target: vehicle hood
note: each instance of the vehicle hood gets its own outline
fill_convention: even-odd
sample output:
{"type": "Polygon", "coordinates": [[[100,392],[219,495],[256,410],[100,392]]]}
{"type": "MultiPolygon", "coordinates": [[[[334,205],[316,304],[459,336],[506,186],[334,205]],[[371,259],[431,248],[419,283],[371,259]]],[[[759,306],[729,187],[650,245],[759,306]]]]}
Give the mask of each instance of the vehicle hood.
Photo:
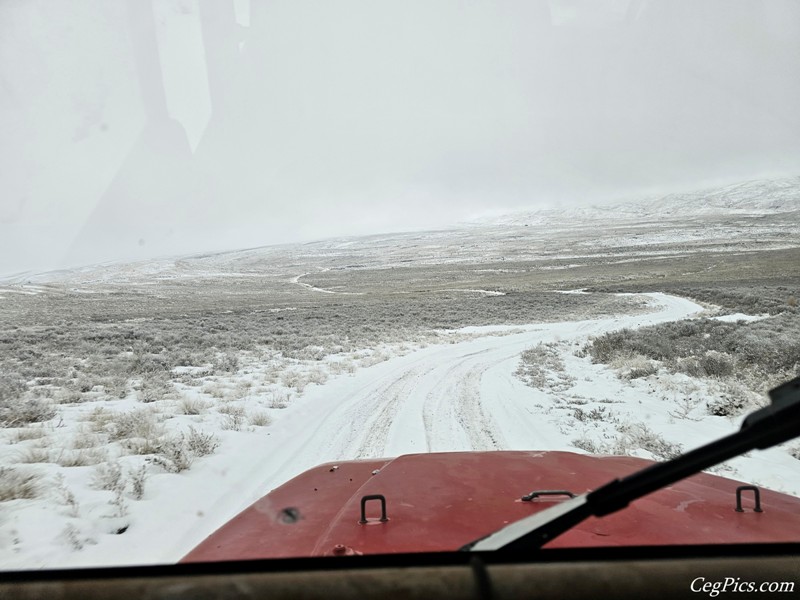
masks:
{"type": "MultiPolygon", "coordinates": [[[[263,497],[200,543],[181,562],[235,560],[349,554],[452,551],[503,526],[563,501],[567,496],[548,496],[525,502],[520,498],[536,490],[566,490],[578,495],[653,464],[647,460],[633,457],[595,456],[553,451],[497,451],[414,454],[394,458],[327,463],[306,471],[263,497]],[[388,521],[381,521],[380,499],[366,501],[366,523],[360,523],[362,498],[377,495],[385,497],[388,521]]],[[[634,502],[627,509],[600,519],[590,518],[545,547],[620,546],[760,542],[794,542],[800,539],[800,499],[768,490],[760,490],[761,512],[754,512],[753,491],[743,492],[744,512],[736,512],[736,491],[743,483],[703,472],[634,502]]]]}

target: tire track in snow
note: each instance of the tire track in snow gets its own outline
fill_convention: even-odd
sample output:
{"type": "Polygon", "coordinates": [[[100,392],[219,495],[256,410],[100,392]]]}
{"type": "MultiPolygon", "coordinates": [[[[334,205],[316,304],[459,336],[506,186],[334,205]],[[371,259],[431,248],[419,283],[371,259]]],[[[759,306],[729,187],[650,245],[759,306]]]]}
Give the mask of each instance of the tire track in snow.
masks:
{"type": "Polygon", "coordinates": [[[374,403],[368,412],[376,414],[364,422],[364,428],[358,448],[354,453],[354,458],[372,458],[385,456],[385,449],[392,425],[404,399],[408,397],[414,390],[414,380],[420,376],[419,369],[413,369],[406,372],[382,391],[378,401],[374,403]]]}
{"type": "Polygon", "coordinates": [[[483,410],[480,384],[484,374],[490,366],[485,364],[480,370],[470,370],[465,379],[459,382],[460,388],[458,396],[460,412],[459,417],[470,441],[471,449],[476,450],[498,450],[506,447],[502,434],[502,430],[490,414],[483,410]]]}
{"type": "Polygon", "coordinates": [[[423,420],[425,424],[427,444],[432,451],[454,450],[455,443],[460,450],[485,450],[500,449],[504,447],[503,436],[500,428],[490,414],[483,409],[480,392],[480,384],[483,376],[487,369],[498,364],[499,360],[486,362],[485,356],[490,350],[486,349],[461,355],[455,364],[450,365],[437,379],[441,383],[437,385],[426,395],[423,410],[423,420]]]}

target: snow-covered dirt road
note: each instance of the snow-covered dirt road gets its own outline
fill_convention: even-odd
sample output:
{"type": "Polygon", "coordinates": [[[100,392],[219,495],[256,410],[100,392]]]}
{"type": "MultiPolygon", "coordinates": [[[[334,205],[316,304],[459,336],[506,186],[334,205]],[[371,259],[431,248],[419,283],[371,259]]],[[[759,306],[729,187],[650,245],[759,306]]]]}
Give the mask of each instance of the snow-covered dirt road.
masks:
{"type": "MultiPolygon", "coordinates": [[[[287,479],[282,473],[297,472],[324,461],[391,456],[414,452],[549,448],[546,430],[537,434],[524,384],[513,377],[521,352],[538,343],[579,339],[621,327],[632,327],[683,318],[701,310],[700,306],[685,299],[659,294],[650,294],[658,311],[649,314],[587,321],[543,324],[519,328],[525,332],[500,336],[487,335],[470,341],[429,347],[307,391],[306,397],[292,407],[276,426],[274,435],[284,438],[285,463],[264,482],[265,486],[287,479]]],[[[488,334],[498,328],[471,328],[471,332],[488,334]]]]}

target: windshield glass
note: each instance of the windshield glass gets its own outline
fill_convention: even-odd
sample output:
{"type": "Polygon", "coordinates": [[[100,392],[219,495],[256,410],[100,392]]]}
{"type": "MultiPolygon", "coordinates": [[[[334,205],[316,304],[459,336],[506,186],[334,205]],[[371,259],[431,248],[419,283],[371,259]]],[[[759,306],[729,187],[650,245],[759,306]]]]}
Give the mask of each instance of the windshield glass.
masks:
{"type": "MultiPolygon", "coordinates": [[[[257,0],[27,0],[0,4],[0,569],[178,562],[242,511],[274,490],[258,556],[456,549],[529,511],[561,501],[566,495],[519,499],[534,490],[583,492],[737,430],[745,414],[768,403],[766,391],[800,374],[800,4],[787,0],[525,0],[485,1],[257,0]],[[389,521],[364,520],[399,533],[384,546],[372,547],[348,512],[375,493],[385,495],[389,521]],[[403,508],[416,504],[454,512],[445,532],[402,539],[403,508]],[[277,524],[307,529],[306,546],[287,546],[277,524]],[[485,510],[485,490],[508,490],[509,506],[485,510]],[[292,479],[327,462],[302,482],[292,479]]],[[[800,441],[726,461],[683,487],[658,497],[671,519],[690,512],[695,533],[734,506],[737,485],[757,485],[772,520],[762,533],[799,542],[796,497],[800,495],[800,441]]],[[[665,528],[632,529],[623,511],[590,531],[563,536],[563,545],[729,542],[733,538],[668,537],[665,528]]],[[[738,541],[763,541],[746,527],[739,527],[738,541]]],[[[206,559],[243,557],[229,550],[206,559]]]]}

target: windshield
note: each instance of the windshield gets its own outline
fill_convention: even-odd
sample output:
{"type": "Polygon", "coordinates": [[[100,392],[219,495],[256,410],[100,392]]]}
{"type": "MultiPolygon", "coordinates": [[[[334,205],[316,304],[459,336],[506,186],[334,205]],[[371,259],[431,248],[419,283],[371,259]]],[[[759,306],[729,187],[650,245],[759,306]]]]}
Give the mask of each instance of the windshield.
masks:
{"type": "MultiPolygon", "coordinates": [[[[477,489],[509,490],[510,507],[490,509],[497,524],[477,534],[482,506],[449,520],[448,532],[382,547],[382,551],[430,550],[436,538],[456,549],[540,504],[549,506],[567,496],[519,500],[536,489],[580,493],[738,430],[745,415],[768,403],[767,391],[800,374],[800,79],[800,5],[791,1],[522,0],[490,1],[100,0],[53,2],[0,2],[0,569],[175,563],[268,493],[279,508],[270,523],[312,523],[324,503],[298,506],[323,488],[312,471],[301,494],[290,482],[310,469],[348,475],[348,483],[325,501],[325,538],[309,537],[307,553],[362,552],[331,524],[382,480],[392,528],[412,501],[401,494],[413,483],[437,511],[473,501],[477,489]]],[[[756,485],[766,506],[798,514],[800,441],[728,460],[693,480],[733,501],[736,485],[756,485]]],[[[692,543],[629,527],[624,510],[609,520],[629,533],[595,530],[591,544],[692,543]]],[[[793,541],[800,524],[772,517],[768,529],[793,541]]],[[[716,495],[698,491],[669,505],[670,515],[716,495]]],[[[697,532],[717,514],[692,514],[697,532]]],[[[258,546],[265,557],[284,542],[258,546]]],[[[564,545],[590,543],[576,533],[564,545]]]]}

